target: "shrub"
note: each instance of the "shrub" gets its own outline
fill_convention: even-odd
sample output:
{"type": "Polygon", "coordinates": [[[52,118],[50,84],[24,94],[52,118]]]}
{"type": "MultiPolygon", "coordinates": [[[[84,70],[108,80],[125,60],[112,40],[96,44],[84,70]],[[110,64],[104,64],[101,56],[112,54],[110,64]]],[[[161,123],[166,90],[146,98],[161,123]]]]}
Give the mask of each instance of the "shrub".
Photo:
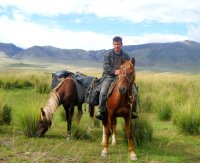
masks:
{"type": "Polygon", "coordinates": [[[166,121],[171,120],[172,114],[172,108],[171,104],[167,103],[162,102],[164,103],[160,104],[157,110],[158,118],[162,121],[166,121]]]}
{"type": "Polygon", "coordinates": [[[50,79],[50,75],[46,73],[42,73],[18,72],[8,72],[0,74],[0,88],[8,89],[15,88],[22,88],[31,87],[35,87],[42,82],[44,82],[49,83],[51,78],[50,79]]]}
{"type": "Polygon", "coordinates": [[[72,127],[72,131],[73,139],[78,140],[85,140],[92,139],[92,137],[91,132],[90,134],[87,130],[87,126],[83,126],[84,123],[78,123],[80,124],[74,123],[74,122],[73,120],[72,127]]]}
{"type": "Polygon", "coordinates": [[[3,104],[0,109],[0,124],[10,124],[10,123],[12,119],[12,111],[11,107],[6,104],[3,104]]]}
{"type": "Polygon", "coordinates": [[[153,102],[152,95],[148,94],[144,94],[142,98],[140,98],[141,105],[142,109],[142,112],[148,112],[146,113],[153,112],[153,102]]]}
{"type": "Polygon", "coordinates": [[[140,145],[145,142],[148,142],[152,140],[153,130],[152,124],[151,123],[148,117],[146,116],[148,115],[142,114],[139,119],[138,119],[134,121],[133,122],[133,138],[135,145],[140,145]]]}
{"type": "Polygon", "coordinates": [[[21,123],[23,130],[24,135],[28,137],[35,137],[36,135],[38,125],[39,121],[39,112],[35,110],[31,110],[28,112],[24,113],[24,114],[21,119],[21,123]]]}
{"type": "Polygon", "coordinates": [[[180,111],[176,111],[175,116],[174,114],[173,121],[174,123],[182,133],[192,135],[199,135],[200,133],[200,111],[195,109],[188,108],[184,108],[180,111]]]}
{"type": "Polygon", "coordinates": [[[40,93],[41,94],[46,94],[50,92],[50,88],[49,84],[41,82],[42,83],[39,83],[36,87],[36,91],[40,93]]]}
{"type": "MultiPolygon", "coordinates": [[[[132,125],[133,137],[134,144],[140,146],[138,145],[142,145],[142,143],[151,141],[152,139],[153,132],[153,128],[151,123],[149,119],[149,117],[147,117],[147,114],[141,114],[140,118],[132,121],[133,127],[132,125]]],[[[125,128],[124,123],[122,123],[123,124],[124,134],[125,132],[125,128]]],[[[126,136],[125,137],[126,139],[126,136]]],[[[127,139],[126,140],[127,142],[127,139]]]]}
{"type": "Polygon", "coordinates": [[[12,85],[11,81],[8,81],[2,84],[2,88],[7,89],[9,89],[13,87],[13,83],[12,85]]]}

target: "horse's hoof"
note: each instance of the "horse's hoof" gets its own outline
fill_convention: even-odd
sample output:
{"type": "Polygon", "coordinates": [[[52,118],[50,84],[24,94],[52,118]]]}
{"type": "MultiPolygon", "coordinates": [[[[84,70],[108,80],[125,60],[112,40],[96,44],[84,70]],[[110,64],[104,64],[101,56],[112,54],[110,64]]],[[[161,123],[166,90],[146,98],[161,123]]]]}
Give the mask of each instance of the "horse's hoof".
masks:
{"type": "Polygon", "coordinates": [[[132,153],[131,155],[131,159],[132,161],[136,161],[137,159],[137,157],[135,153],[132,153]]]}
{"type": "Polygon", "coordinates": [[[101,156],[103,157],[107,157],[108,153],[109,152],[102,151],[101,156]]]}
{"type": "Polygon", "coordinates": [[[135,156],[131,156],[131,160],[134,161],[138,160],[137,159],[137,157],[135,156]]]}
{"type": "Polygon", "coordinates": [[[68,142],[71,138],[71,136],[67,136],[66,139],[68,142]]]}

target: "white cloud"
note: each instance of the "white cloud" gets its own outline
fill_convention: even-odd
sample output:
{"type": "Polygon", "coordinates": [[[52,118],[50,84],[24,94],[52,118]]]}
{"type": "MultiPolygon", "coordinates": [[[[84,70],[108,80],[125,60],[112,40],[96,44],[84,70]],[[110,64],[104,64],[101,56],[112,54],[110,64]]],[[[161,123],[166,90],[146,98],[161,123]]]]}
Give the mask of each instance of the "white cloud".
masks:
{"type": "Polygon", "coordinates": [[[148,43],[160,43],[171,42],[187,40],[189,38],[186,36],[170,34],[166,34],[154,33],[150,34],[146,33],[148,34],[144,34],[141,36],[131,36],[131,37],[129,36],[125,37],[124,41],[125,45],[132,45],[148,43]]]}
{"type": "Polygon", "coordinates": [[[193,0],[192,2],[189,0],[145,0],[136,1],[128,0],[72,0],[39,0],[22,0],[18,1],[14,0],[0,0],[0,6],[12,6],[17,8],[23,11],[24,13],[44,15],[54,15],[74,13],[91,13],[96,15],[100,17],[115,17],[128,20],[135,22],[141,22],[145,20],[155,21],[162,22],[173,22],[192,23],[200,22],[200,10],[199,12],[200,4],[200,0],[193,0]]]}
{"type": "MultiPolygon", "coordinates": [[[[152,20],[160,22],[194,22],[194,24],[200,24],[200,14],[199,10],[200,6],[200,0],[194,0],[192,2],[188,0],[141,0],[139,1],[125,0],[71,0],[18,0],[20,1],[13,0],[0,0],[0,7],[6,7],[10,6],[14,7],[12,19],[3,15],[1,8],[0,17],[0,42],[11,42],[21,47],[26,48],[36,45],[42,46],[49,45],[61,48],[71,49],[78,48],[89,50],[106,49],[112,48],[112,35],[108,35],[87,31],[74,32],[67,30],[57,28],[59,27],[50,28],[42,24],[37,24],[30,22],[28,14],[34,14],[50,16],[59,14],[80,13],[91,13],[101,17],[114,17],[121,18],[121,20],[130,20],[134,22],[140,22],[146,20],[152,20]]],[[[124,45],[130,45],[147,43],[152,42],[167,42],[180,41],[190,39],[200,41],[200,25],[198,26],[190,26],[189,29],[188,36],[179,35],[175,34],[147,33],[140,36],[123,36],[124,45]]],[[[77,24],[83,20],[76,19],[77,24]]]]}
{"type": "MultiPolygon", "coordinates": [[[[112,48],[112,37],[114,36],[96,33],[87,31],[83,32],[73,32],[65,30],[57,29],[59,28],[50,29],[44,26],[25,21],[23,19],[11,20],[7,17],[3,16],[5,17],[0,17],[0,38],[1,42],[11,42],[21,47],[26,48],[36,45],[42,46],[49,45],[61,48],[70,49],[78,48],[87,50],[108,49],[112,48]]],[[[168,42],[181,40],[188,39],[184,36],[177,35],[149,34],[145,34],[141,36],[123,36],[124,45],[130,45],[146,43],[151,42],[168,42]]]]}
{"type": "Polygon", "coordinates": [[[69,49],[78,48],[89,50],[95,49],[110,48],[111,44],[110,38],[113,36],[102,35],[104,34],[99,34],[87,31],[83,32],[73,32],[56,28],[52,29],[45,27],[46,26],[30,23],[32,22],[24,21],[23,19],[11,20],[7,17],[3,16],[5,17],[0,17],[0,38],[1,42],[10,42],[15,44],[21,47],[26,48],[36,45],[42,46],[47,45],[55,46],[57,47],[69,49]]]}
{"type": "Polygon", "coordinates": [[[191,40],[195,40],[199,42],[200,42],[200,24],[196,26],[192,25],[190,26],[188,32],[188,36],[191,40]]]}

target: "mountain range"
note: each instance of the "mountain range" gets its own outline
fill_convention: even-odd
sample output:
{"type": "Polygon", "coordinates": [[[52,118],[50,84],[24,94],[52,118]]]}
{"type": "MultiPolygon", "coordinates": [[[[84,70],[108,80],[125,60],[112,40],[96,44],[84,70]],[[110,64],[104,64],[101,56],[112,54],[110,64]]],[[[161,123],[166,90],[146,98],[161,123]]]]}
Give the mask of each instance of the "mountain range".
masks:
{"type": "MultiPolygon", "coordinates": [[[[123,46],[123,50],[127,52],[130,56],[135,58],[136,62],[136,66],[138,70],[167,71],[193,72],[200,72],[200,43],[194,41],[186,40],[184,41],[175,42],[169,43],[151,43],[136,45],[131,45],[123,46]]],[[[15,46],[17,45],[6,43],[0,43],[0,60],[4,59],[4,63],[7,60],[12,61],[12,63],[26,63],[49,64],[53,64],[55,63],[60,64],[64,64],[83,67],[85,66],[89,67],[98,68],[102,68],[103,59],[105,54],[112,49],[92,50],[87,51],[82,49],[65,49],[49,46],[35,46],[25,49],[15,46]]]]}

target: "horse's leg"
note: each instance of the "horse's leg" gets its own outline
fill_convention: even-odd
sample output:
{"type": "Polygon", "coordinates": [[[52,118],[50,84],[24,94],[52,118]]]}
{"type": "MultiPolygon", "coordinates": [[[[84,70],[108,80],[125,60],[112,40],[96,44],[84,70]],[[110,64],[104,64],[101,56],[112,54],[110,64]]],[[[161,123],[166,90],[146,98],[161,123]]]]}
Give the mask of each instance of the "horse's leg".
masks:
{"type": "Polygon", "coordinates": [[[130,154],[131,160],[137,160],[136,154],[134,153],[133,146],[133,140],[132,129],[132,125],[131,116],[129,115],[128,117],[124,117],[125,121],[126,135],[128,142],[128,147],[130,154]]]}
{"type": "Polygon", "coordinates": [[[67,128],[66,137],[68,141],[70,138],[70,136],[68,139],[68,133],[69,135],[68,130],[69,126],[68,128],[69,115],[69,111],[70,105],[63,105],[63,106],[65,110],[67,123],[67,128]]]}
{"type": "Polygon", "coordinates": [[[80,103],[80,105],[79,103],[77,107],[78,109],[77,122],[79,123],[83,113],[82,108],[82,103],[80,103]]]}
{"type": "Polygon", "coordinates": [[[101,156],[106,157],[108,154],[108,144],[109,138],[111,134],[111,123],[110,123],[112,119],[111,116],[110,118],[108,114],[108,120],[104,121],[103,120],[103,124],[104,128],[103,129],[105,133],[105,137],[104,138],[105,140],[103,145],[104,147],[102,151],[101,156]]]}
{"type": "Polygon", "coordinates": [[[116,143],[116,125],[117,121],[116,116],[114,119],[113,117],[112,126],[112,145],[115,145],[116,143]]]}
{"type": "Polygon", "coordinates": [[[74,110],[74,106],[72,104],[70,105],[64,106],[66,113],[67,126],[67,130],[66,137],[67,141],[70,140],[71,136],[71,126],[72,118],[74,110]]]}
{"type": "Polygon", "coordinates": [[[94,106],[89,105],[89,113],[90,115],[89,126],[88,130],[91,130],[92,127],[94,122],[93,123],[94,119],[94,106]]]}

